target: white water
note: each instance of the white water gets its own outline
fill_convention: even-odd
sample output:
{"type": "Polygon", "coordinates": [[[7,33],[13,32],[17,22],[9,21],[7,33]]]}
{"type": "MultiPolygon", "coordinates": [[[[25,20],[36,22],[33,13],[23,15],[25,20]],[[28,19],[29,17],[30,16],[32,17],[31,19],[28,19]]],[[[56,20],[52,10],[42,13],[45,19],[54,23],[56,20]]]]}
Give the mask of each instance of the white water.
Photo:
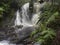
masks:
{"type": "Polygon", "coordinates": [[[22,8],[22,22],[23,26],[32,26],[32,23],[30,19],[29,18],[29,13],[28,15],[29,9],[29,3],[27,3],[23,5],[22,8]]]}
{"type": "MultiPolygon", "coordinates": [[[[20,25],[23,25],[23,29],[24,27],[33,26],[36,25],[37,21],[40,20],[38,18],[40,14],[39,12],[34,14],[34,13],[30,21],[29,14],[28,14],[28,11],[29,11],[29,3],[27,3],[22,6],[22,11],[21,12],[20,13],[18,9],[16,13],[15,25],[14,26],[20,26],[20,25]],[[21,18],[21,16],[23,17],[21,18]],[[22,13],[21,12],[22,12],[22,13]]],[[[9,41],[4,40],[0,42],[0,45],[15,45],[15,44],[11,44],[11,43],[9,43],[9,41]]],[[[18,32],[19,29],[15,31],[18,32]]],[[[40,6],[41,6],[41,5],[40,6]]]]}
{"type": "Polygon", "coordinates": [[[38,19],[41,12],[40,9],[44,6],[46,2],[45,2],[41,4],[40,3],[36,3],[34,4],[35,14],[33,13],[31,20],[30,21],[29,14],[29,3],[24,4],[21,8],[22,10],[20,13],[19,10],[17,10],[16,15],[15,26],[17,25],[20,26],[18,25],[28,26],[32,26],[36,25],[36,24],[39,19],[38,19]],[[21,17],[22,15],[22,19],[21,17]],[[22,22],[21,23],[21,21],[22,21],[22,22]]]}
{"type": "Polygon", "coordinates": [[[18,9],[16,13],[15,26],[13,27],[17,26],[21,26],[19,27],[23,26],[23,28],[21,28],[18,29],[17,27],[16,32],[17,33],[22,30],[22,29],[26,27],[36,27],[36,23],[38,22],[39,18],[39,16],[41,13],[40,9],[44,6],[46,2],[45,2],[41,4],[39,3],[34,3],[34,9],[32,10],[35,10],[35,13],[31,13],[33,14],[31,18],[29,18],[29,3],[24,4],[21,8],[22,10],[21,9],[20,13],[18,9]]]}
{"type": "Polygon", "coordinates": [[[20,25],[21,24],[20,19],[19,9],[16,13],[16,15],[15,26],[18,25],[20,25]]]}
{"type": "Polygon", "coordinates": [[[0,45],[15,45],[17,44],[12,44],[8,42],[10,41],[4,40],[0,42],[0,45]]]}
{"type": "Polygon", "coordinates": [[[38,20],[38,16],[39,18],[38,14],[33,14],[31,20],[30,20],[28,12],[29,12],[29,3],[27,3],[23,5],[22,8],[22,14],[19,14],[19,10],[17,10],[15,23],[15,27],[17,25],[30,26],[32,26],[36,24],[38,20]],[[20,16],[20,15],[22,15],[22,20],[20,16]],[[22,21],[23,22],[20,21],[21,19],[22,21]]]}

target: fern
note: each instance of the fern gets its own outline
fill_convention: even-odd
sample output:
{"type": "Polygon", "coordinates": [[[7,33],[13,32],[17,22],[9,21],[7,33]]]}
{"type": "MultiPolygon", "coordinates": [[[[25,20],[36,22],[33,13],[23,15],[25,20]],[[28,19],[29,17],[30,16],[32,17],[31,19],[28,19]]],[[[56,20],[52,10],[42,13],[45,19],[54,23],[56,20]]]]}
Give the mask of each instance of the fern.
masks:
{"type": "Polygon", "coordinates": [[[35,41],[39,42],[38,41],[42,44],[40,45],[51,45],[52,40],[55,38],[56,34],[54,30],[52,29],[54,28],[48,28],[47,26],[50,22],[55,20],[55,19],[59,14],[60,13],[56,10],[58,9],[56,5],[51,6],[53,5],[49,4],[45,5],[45,7],[43,9],[42,15],[41,13],[39,20],[40,18],[39,22],[39,26],[37,30],[36,28],[36,31],[32,32],[31,36],[32,34],[32,38],[34,38],[34,42],[35,41]],[[36,35],[38,35],[35,39],[34,36],[36,35]],[[54,6],[54,7],[53,8],[53,6],[54,6]]]}

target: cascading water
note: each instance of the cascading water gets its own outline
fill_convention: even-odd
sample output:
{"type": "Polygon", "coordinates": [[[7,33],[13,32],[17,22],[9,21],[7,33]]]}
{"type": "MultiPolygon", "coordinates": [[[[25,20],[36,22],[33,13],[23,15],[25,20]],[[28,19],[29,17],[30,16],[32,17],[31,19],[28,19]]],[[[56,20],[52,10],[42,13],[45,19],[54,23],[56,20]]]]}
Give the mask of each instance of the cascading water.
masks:
{"type": "Polygon", "coordinates": [[[15,26],[17,25],[21,25],[21,23],[20,18],[21,20],[20,16],[19,9],[16,13],[16,15],[15,26]]]}
{"type": "Polygon", "coordinates": [[[20,13],[18,9],[16,13],[15,26],[13,27],[20,27],[18,30],[18,28],[15,30],[17,34],[20,30],[21,31],[26,28],[31,27],[35,28],[36,26],[37,21],[38,23],[40,13],[41,13],[40,9],[44,6],[45,3],[39,4],[41,3],[36,3],[35,2],[34,7],[33,11],[35,9],[36,10],[35,13],[32,13],[32,17],[28,17],[30,16],[29,13],[29,3],[24,4],[21,8],[22,10],[21,9],[20,13]]]}
{"type": "Polygon", "coordinates": [[[22,22],[23,26],[32,26],[32,23],[30,19],[29,18],[29,3],[27,3],[23,5],[22,8],[22,22]]]}
{"type": "Polygon", "coordinates": [[[36,24],[38,20],[38,16],[39,18],[38,14],[33,14],[31,19],[30,21],[29,14],[29,3],[27,3],[22,6],[22,10],[21,13],[23,14],[20,14],[19,11],[20,10],[17,10],[15,23],[15,27],[17,25],[29,26],[32,26],[36,24]],[[22,16],[22,17],[21,19],[20,15],[22,16]],[[22,22],[21,23],[21,21],[22,21],[22,22]]]}
{"type": "Polygon", "coordinates": [[[0,45],[15,45],[17,44],[13,44],[9,43],[9,41],[4,40],[0,42],[0,45]]]}
{"type": "MultiPolygon", "coordinates": [[[[17,27],[16,32],[19,33],[20,33],[19,36],[20,40],[21,39],[29,35],[32,31],[34,29],[33,26],[35,26],[37,22],[39,19],[38,18],[40,14],[41,11],[38,11],[38,13],[33,13],[32,18],[31,16],[31,20],[30,21],[29,14],[29,3],[27,3],[22,6],[22,11],[18,12],[20,11],[18,9],[16,13],[16,18],[14,23],[15,23],[14,27],[19,26],[23,26],[23,29],[19,28],[19,30],[17,27]],[[20,31],[22,32],[19,32],[20,31]]],[[[15,44],[9,44],[9,42],[7,41],[2,40],[4,41],[0,42],[0,45],[17,45],[15,44]]],[[[45,4],[44,2],[42,6],[42,4],[39,5],[43,7],[44,3],[45,4]]],[[[37,3],[37,5],[38,5],[38,4],[37,3]]],[[[37,9],[37,8],[36,7],[36,9],[37,9]]]]}
{"type": "Polygon", "coordinates": [[[21,9],[22,9],[22,11],[20,11],[20,13],[19,13],[19,10],[17,10],[16,19],[15,21],[16,23],[15,23],[15,26],[21,26],[21,25],[23,26],[22,28],[18,28],[16,29],[16,33],[21,33],[19,34],[20,37],[19,37],[20,39],[27,37],[31,34],[32,31],[34,31],[35,28],[36,26],[36,24],[38,21],[39,20],[39,16],[41,14],[41,11],[40,10],[44,6],[45,3],[40,4],[40,3],[33,4],[36,6],[34,7],[37,10],[36,13],[34,13],[32,14],[32,17],[29,17],[30,15],[29,15],[29,3],[24,4],[21,9]],[[36,7],[36,8],[35,7],[36,7]]]}

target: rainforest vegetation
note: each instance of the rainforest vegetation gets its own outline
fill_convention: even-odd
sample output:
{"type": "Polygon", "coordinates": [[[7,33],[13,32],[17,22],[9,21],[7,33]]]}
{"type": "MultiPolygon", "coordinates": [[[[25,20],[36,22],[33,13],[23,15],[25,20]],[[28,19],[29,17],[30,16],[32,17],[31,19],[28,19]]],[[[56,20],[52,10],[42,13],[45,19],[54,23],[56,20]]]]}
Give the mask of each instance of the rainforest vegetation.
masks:
{"type": "Polygon", "coordinates": [[[60,18],[60,5],[59,7],[60,3],[59,5],[59,0],[53,0],[49,3],[48,3],[45,5],[41,14],[42,16],[41,15],[38,22],[39,26],[36,30],[37,31],[33,31],[31,36],[33,40],[33,41],[37,41],[40,42],[41,45],[60,45],[59,41],[60,42],[59,38],[60,40],[59,34],[60,36],[59,31],[60,33],[59,29],[60,31],[60,20],[59,22],[60,18]],[[37,37],[34,36],[37,35],[37,37]]]}
{"type": "MultiPolygon", "coordinates": [[[[41,45],[60,45],[60,0],[50,0],[50,3],[49,0],[45,0],[47,2],[46,5],[43,7],[41,15],[39,15],[39,19],[37,23],[38,26],[35,31],[32,32],[30,37],[33,42],[40,42],[41,45]],[[37,35],[37,36],[36,35],[37,35]],[[35,37],[36,36],[36,37],[35,37]]],[[[15,13],[17,9],[21,10],[21,6],[27,2],[30,2],[30,3],[34,1],[31,0],[31,2],[30,2],[30,0],[0,0],[0,29],[2,27],[3,28],[5,26],[6,27],[6,25],[7,25],[11,23],[12,18],[14,18],[15,13]]],[[[32,3],[33,4],[33,3],[32,3]]]]}

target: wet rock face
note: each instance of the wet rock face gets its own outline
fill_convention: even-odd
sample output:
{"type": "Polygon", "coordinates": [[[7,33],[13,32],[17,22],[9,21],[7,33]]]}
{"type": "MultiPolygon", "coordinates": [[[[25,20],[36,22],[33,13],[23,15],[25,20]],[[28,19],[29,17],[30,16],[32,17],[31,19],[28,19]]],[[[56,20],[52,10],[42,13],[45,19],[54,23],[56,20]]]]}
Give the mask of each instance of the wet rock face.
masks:
{"type": "Polygon", "coordinates": [[[2,28],[0,28],[0,41],[5,40],[9,40],[10,42],[11,43],[20,44],[24,45],[22,44],[30,43],[31,41],[32,40],[28,39],[31,33],[34,29],[34,27],[27,27],[29,26],[25,27],[22,29],[21,28],[19,32],[18,30],[20,29],[18,28],[19,29],[12,28],[14,27],[10,27],[6,28],[8,27],[2,28]],[[15,32],[15,31],[16,29],[18,31],[18,33],[15,32]]]}
{"type": "MultiPolygon", "coordinates": [[[[12,43],[19,45],[32,45],[33,44],[31,39],[29,37],[31,33],[35,28],[33,27],[27,27],[29,26],[25,27],[22,29],[20,29],[22,30],[17,33],[15,31],[16,29],[12,27],[6,28],[7,27],[0,29],[0,41],[7,40],[9,40],[11,44],[12,43]]],[[[17,32],[19,29],[18,27],[17,32]]]]}
{"type": "Polygon", "coordinates": [[[20,30],[18,34],[19,36],[20,41],[19,39],[20,43],[22,40],[22,42],[29,37],[31,33],[34,29],[33,27],[27,27],[23,28],[21,31],[20,30]]]}
{"type": "Polygon", "coordinates": [[[18,43],[16,44],[20,43],[24,43],[28,41],[30,39],[27,39],[30,35],[31,33],[34,29],[33,27],[23,27],[25,28],[21,29],[20,30],[22,31],[18,31],[20,29],[19,28],[16,30],[19,32],[16,33],[15,30],[17,29],[12,28],[11,28],[8,30],[7,31],[6,37],[8,41],[9,39],[11,43],[18,43]],[[25,42],[26,39],[28,40],[26,41],[25,42]]]}
{"type": "Polygon", "coordinates": [[[6,40],[6,28],[0,28],[0,41],[4,40],[5,38],[6,40]]]}
{"type": "Polygon", "coordinates": [[[15,26],[18,28],[22,28],[24,26],[22,25],[17,26],[19,25],[15,26]]]}

